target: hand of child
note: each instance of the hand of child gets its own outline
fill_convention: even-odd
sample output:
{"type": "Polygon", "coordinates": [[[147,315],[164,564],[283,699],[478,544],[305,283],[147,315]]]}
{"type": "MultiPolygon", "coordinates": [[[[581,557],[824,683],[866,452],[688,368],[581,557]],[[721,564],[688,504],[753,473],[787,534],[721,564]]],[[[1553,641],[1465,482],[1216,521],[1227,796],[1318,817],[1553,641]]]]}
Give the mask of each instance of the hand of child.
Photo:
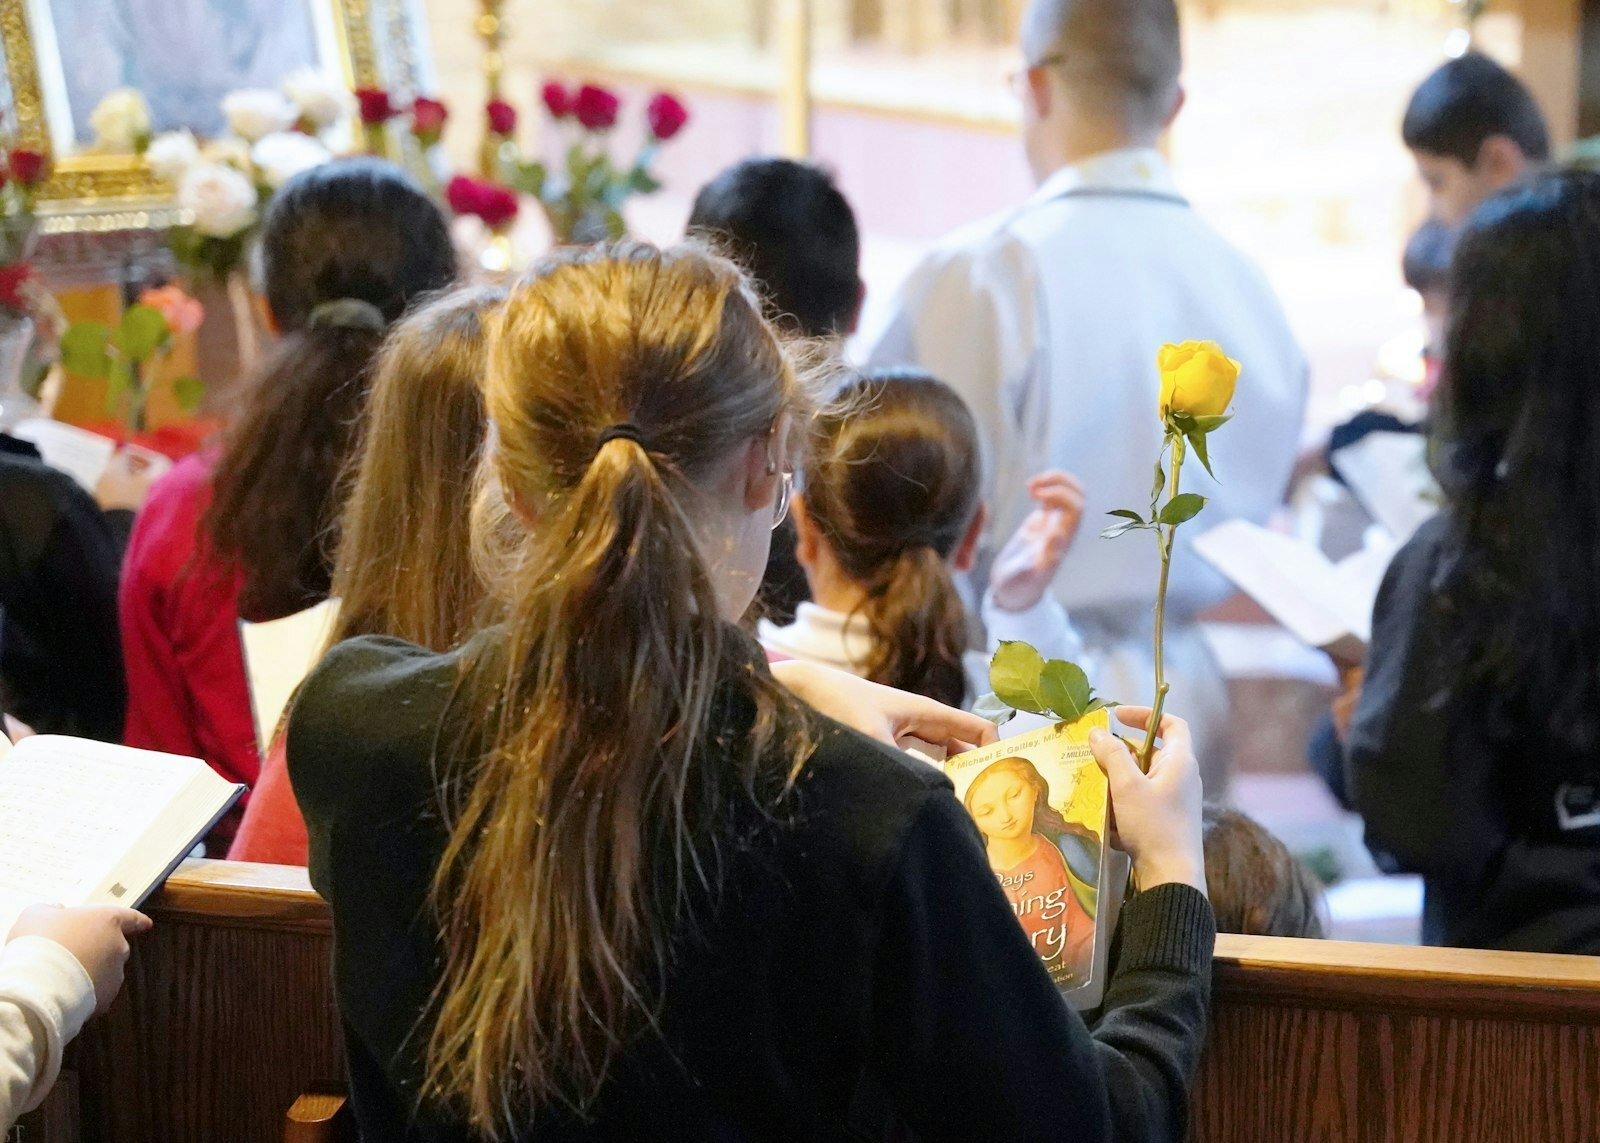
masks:
{"type": "Polygon", "coordinates": [[[124,446],[111,457],[95,487],[94,496],[101,508],[107,511],[121,509],[137,512],[142,506],[152,485],[170,466],[161,455],[136,446],[124,446]]]}
{"type": "Polygon", "coordinates": [[[951,755],[996,741],[996,726],[988,720],[926,698],[864,680],[848,673],[811,663],[791,661],[772,664],[773,676],[800,699],[828,717],[881,742],[896,747],[901,739],[911,737],[944,747],[951,755]]]}
{"type": "Polygon", "coordinates": [[[88,906],[69,908],[51,905],[34,905],[23,911],[8,936],[8,941],[27,936],[44,937],[65,947],[84,968],[94,985],[97,1012],[102,1013],[108,1009],[122,986],[125,964],[130,952],[128,936],[148,931],[152,926],[151,920],[138,911],[117,906],[88,906]]]}
{"type": "Polygon", "coordinates": [[[1039,504],[997,554],[990,577],[992,601],[999,609],[1011,612],[1025,611],[1036,605],[1044,595],[1072,544],[1081,523],[1085,500],[1084,490],[1076,478],[1064,472],[1053,470],[1035,475],[1028,483],[1029,493],[1039,504]]]}
{"type": "MultiPolygon", "coordinates": [[[[1168,715],[1163,717],[1159,729],[1162,745],[1154,752],[1148,773],[1142,773],[1131,752],[1120,738],[1096,727],[1090,734],[1089,745],[1109,781],[1112,812],[1120,847],[1132,857],[1141,889],[1169,882],[1191,885],[1203,893],[1207,892],[1201,812],[1203,793],[1198,764],[1193,753],[1189,726],[1184,720],[1168,715]]],[[[1145,730],[1152,714],[1148,708],[1119,707],[1118,720],[1135,729],[1145,730]]]]}

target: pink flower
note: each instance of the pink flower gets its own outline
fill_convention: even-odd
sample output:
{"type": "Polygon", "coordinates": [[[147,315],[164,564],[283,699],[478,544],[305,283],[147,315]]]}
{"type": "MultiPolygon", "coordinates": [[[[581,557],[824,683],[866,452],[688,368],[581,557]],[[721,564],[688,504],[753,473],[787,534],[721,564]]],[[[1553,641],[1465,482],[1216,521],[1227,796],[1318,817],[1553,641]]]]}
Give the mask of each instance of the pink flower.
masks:
{"type": "Polygon", "coordinates": [[[667,92],[660,92],[651,99],[647,109],[647,118],[650,131],[654,138],[660,141],[667,141],[677,135],[689,121],[690,116],[688,110],[682,102],[667,92]]]}
{"type": "Polygon", "coordinates": [[[359,89],[355,93],[358,102],[360,118],[364,125],[381,125],[401,113],[393,104],[389,92],[379,89],[359,89]]]}
{"type": "Polygon", "coordinates": [[[518,199],[514,192],[498,184],[457,174],[446,187],[446,200],[452,211],[459,215],[470,215],[478,217],[491,229],[499,229],[516,219],[519,209],[518,199]]]}
{"type": "Polygon", "coordinates": [[[590,131],[606,131],[615,125],[620,107],[620,100],[614,93],[602,87],[587,84],[581,87],[573,103],[573,112],[580,123],[590,131]]]}
{"type": "Polygon", "coordinates": [[[493,99],[486,106],[486,112],[490,133],[501,136],[510,136],[516,131],[518,116],[515,107],[502,99],[493,99]]]}
{"type": "Polygon", "coordinates": [[[431,147],[439,142],[444,125],[449,116],[448,110],[443,103],[435,99],[424,97],[419,97],[413,101],[411,131],[424,148],[431,147]]]}
{"type": "Polygon", "coordinates": [[[46,169],[46,158],[41,152],[17,147],[10,152],[8,162],[11,176],[20,184],[29,188],[42,180],[46,169]]]}
{"type": "Polygon", "coordinates": [[[565,119],[573,113],[574,101],[572,93],[560,82],[551,81],[543,85],[541,97],[549,114],[558,121],[565,119]]]}
{"type": "Polygon", "coordinates": [[[180,287],[169,285],[143,291],[138,298],[139,304],[153,308],[162,313],[166,320],[170,331],[174,333],[191,333],[198,330],[204,319],[204,307],[199,301],[188,295],[180,287]]]}

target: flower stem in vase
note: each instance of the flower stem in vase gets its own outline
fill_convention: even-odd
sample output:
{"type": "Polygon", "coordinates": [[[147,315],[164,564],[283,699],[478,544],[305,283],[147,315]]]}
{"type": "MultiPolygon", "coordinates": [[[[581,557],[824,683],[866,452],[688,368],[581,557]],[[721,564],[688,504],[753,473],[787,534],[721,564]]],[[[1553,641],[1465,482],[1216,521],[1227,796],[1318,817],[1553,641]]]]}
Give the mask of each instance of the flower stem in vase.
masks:
{"type": "Polygon", "coordinates": [[[239,370],[239,375],[247,375],[253,372],[259,359],[260,347],[251,292],[242,273],[234,273],[228,277],[226,284],[227,297],[235,328],[239,370]]]}

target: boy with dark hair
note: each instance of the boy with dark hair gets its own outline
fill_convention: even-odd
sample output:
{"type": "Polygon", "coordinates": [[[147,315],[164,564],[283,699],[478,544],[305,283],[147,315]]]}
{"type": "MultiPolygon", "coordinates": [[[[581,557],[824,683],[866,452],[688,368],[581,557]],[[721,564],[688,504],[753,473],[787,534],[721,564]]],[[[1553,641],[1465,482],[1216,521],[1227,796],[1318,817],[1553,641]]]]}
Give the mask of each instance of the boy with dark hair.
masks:
{"type": "Polygon", "coordinates": [[[1417,164],[1419,174],[1428,189],[1432,216],[1450,228],[1458,227],[1479,203],[1549,161],[1549,136],[1542,113],[1530,92],[1515,76],[1484,54],[1471,53],[1443,64],[1424,80],[1412,97],[1403,120],[1402,135],[1417,164]]]}
{"type": "MultiPolygon", "coordinates": [[[[766,298],[771,317],[788,332],[807,338],[844,339],[855,331],[866,289],[860,277],[860,236],[855,214],[827,171],[818,166],[782,158],[750,158],[723,171],[698,193],[687,225],[688,235],[710,240],[746,269],[766,298]]],[[[774,536],[757,606],[759,615],[783,626],[793,621],[799,604],[810,599],[809,585],[795,555],[796,534],[792,520],[785,520],[774,536]]]]}
{"type": "Polygon", "coordinates": [[[826,171],[817,166],[780,158],[754,158],[743,161],[720,174],[697,194],[688,225],[690,235],[711,238],[750,273],[767,297],[776,319],[792,331],[806,337],[846,337],[854,331],[865,291],[859,273],[860,245],[858,226],[851,207],[826,171]]]}

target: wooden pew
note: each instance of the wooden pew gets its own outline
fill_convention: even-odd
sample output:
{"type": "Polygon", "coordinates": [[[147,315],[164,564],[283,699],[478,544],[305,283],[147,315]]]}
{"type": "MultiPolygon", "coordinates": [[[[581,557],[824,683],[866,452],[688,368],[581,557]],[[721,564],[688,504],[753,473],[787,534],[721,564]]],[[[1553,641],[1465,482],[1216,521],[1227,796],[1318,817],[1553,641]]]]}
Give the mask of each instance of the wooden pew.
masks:
{"type": "MultiPolygon", "coordinates": [[[[1193,1139],[1201,1143],[1547,1143],[1600,1139],[1600,960],[1226,936],[1219,938],[1213,1031],[1194,1098],[1193,1139]]],[[[190,861],[148,905],[158,925],[134,952],[125,992],[108,1016],[92,1023],[68,1058],[79,1130],[34,1137],[107,1143],[276,1143],[284,1138],[286,1113],[301,1094],[338,1089],[342,1077],[337,1020],[330,993],[330,930],[326,907],[310,889],[302,869],[190,861]]]]}

